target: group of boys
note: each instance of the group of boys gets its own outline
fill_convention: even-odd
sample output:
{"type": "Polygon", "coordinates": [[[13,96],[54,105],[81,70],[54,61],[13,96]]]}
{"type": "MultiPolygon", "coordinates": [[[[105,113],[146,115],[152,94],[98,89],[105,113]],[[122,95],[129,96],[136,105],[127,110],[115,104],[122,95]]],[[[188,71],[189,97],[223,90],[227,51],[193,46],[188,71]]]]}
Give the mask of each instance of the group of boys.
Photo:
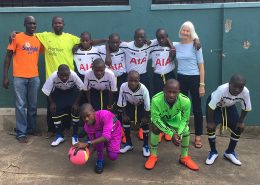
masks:
{"type": "MultiPolygon", "coordinates": [[[[16,112],[17,122],[22,121],[22,127],[17,127],[17,139],[21,142],[27,142],[26,134],[35,131],[37,92],[39,86],[38,68],[38,56],[43,44],[45,54],[47,79],[42,89],[43,93],[48,97],[49,104],[48,108],[50,116],[54,126],[55,138],[51,145],[56,147],[65,140],[62,131],[62,124],[64,117],[70,115],[73,129],[72,145],[76,145],[78,141],[78,127],[80,120],[79,106],[87,102],[93,106],[95,111],[105,109],[115,112],[122,124],[126,140],[124,146],[120,149],[120,153],[125,153],[133,149],[130,131],[131,122],[138,123],[142,129],[139,134],[143,141],[143,156],[149,157],[145,164],[145,169],[153,169],[158,159],[157,152],[161,133],[165,134],[177,146],[181,145],[180,163],[193,170],[199,170],[198,165],[192,160],[188,154],[190,136],[189,123],[191,104],[189,98],[180,93],[180,83],[174,79],[174,65],[173,61],[175,50],[168,38],[167,32],[163,29],[158,29],[156,33],[156,40],[147,41],[144,29],[136,29],[133,42],[121,42],[119,35],[114,33],[109,36],[108,45],[95,46],[97,42],[93,42],[90,32],[82,32],[80,39],[72,35],[63,33],[63,19],[59,17],[53,18],[53,25],[55,33],[46,32],[33,35],[37,25],[34,17],[28,15],[23,22],[27,31],[16,35],[9,46],[5,62],[3,85],[8,89],[8,70],[12,56],[14,56],[14,86],[16,98],[16,112]],[[150,106],[150,81],[147,72],[147,65],[150,58],[152,59],[152,65],[154,72],[153,77],[155,81],[153,95],[150,106]],[[149,126],[150,121],[152,130],[150,148],[148,144],[149,126]],[[61,50],[57,47],[57,43],[63,45],[65,41],[71,43],[61,50]],[[54,60],[58,54],[66,58],[62,62],[54,60]],[[35,81],[35,77],[38,82],[30,85],[31,81],[35,81]],[[72,56],[74,58],[75,72],[72,60],[72,56]],[[27,107],[27,119],[24,111],[27,107]],[[70,58],[72,61],[64,62],[70,58]],[[31,91],[28,87],[35,88],[31,91]],[[34,96],[29,94],[34,91],[34,96]],[[61,36],[66,37],[60,40],[61,36]]],[[[240,75],[233,75],[230,82],[221,86],[209,96],[206,109],[208,138],[211,150],[205,164],[213,164],[218,155],[215,145],[216,136],[215,135],[216,125],[221,122],[230,128],[231,134],[230,145],[223,156],[237,165],[241,165],[234,151],[237,142],[244,127],[243,121],[247,112],[251,110],[249,91],[245,86],[246,80],[240,75]],[[239,118],[235,105],[236,102],[241,102],[242,112],[239,118]]]]}

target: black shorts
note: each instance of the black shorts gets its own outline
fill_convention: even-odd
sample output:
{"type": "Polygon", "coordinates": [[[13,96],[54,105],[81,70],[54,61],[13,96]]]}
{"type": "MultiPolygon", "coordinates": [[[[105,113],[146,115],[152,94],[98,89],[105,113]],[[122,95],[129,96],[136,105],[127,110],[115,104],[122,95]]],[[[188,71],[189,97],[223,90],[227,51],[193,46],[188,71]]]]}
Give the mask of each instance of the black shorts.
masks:
{"type": "Polygon", "coordinates": [[[72,88],[67,90],[63,90],[56,88],[55,89],[50,95],[54,101],[56,105],[56,115],[54,116],[70,115],[71,113],[71,109],[73,104],[74,104],[79,92],[78,88],[75,86],[72,88]]]}
{"type": "Polygon", "coordinates": [[[164,85],[168,79],[174,79],[176,78],[174,72],[175,71],[172,71],[168,73],[163,75],[155,73],[153,75],[153,95],[154,95],[162,91],[163,91],[164,85]]]}
{"type": "Polygon", "coordinates": [[[92,87],[89,91],[90,95],[90,100],[91,104],[94,109],[94,110],[98,111],[99,110],[106,110],[109,103],[109,92],[108,90],[100,91],[102,90],[97,90],[93,88],[92,87]]]}
{"type": "Polygon", "coordinates": [[[145,86],[148,90],[150,93],[150,81],[148,73],[147,72],[143,74],[140,74],[140,81],[144,86],[145,84],[145,86]]]}
{"type": "Polygon", "coordinates": [[[144,104],[141,104],[137,106],[129,103],[128,102],[125,108],[125,111],[127,115],[128,117],[129,115],[130,121],[137,123],[140,123],[141,121],[141,119],[145,114],[144,104]]]}
{"type": "MultiPolygon", "coordinates": [[[[237,109],[235,105],[233,105],[229,107],[222,107],[224,108],[218,107],[214,110],[213,120],[216,126],[219,124],[221,124],[227,123],[227,127],[234,131],[236,130],[237,122],[238,124],[239,117],[237,109]],[[223,122],[224,120],[224,123],[223,122]]],[[[208,105],[211,99],[211,95],[210,95],[207,100],[206,107],[206,117],[208,123],[208,105]]]]}
{"type": "Polygon", "coordinates": [[[117,92],[114,93],[114,102],[117,102],[118,98],[121,85],[127,81],[127,75],[128,74],[124,73],[120,76],[116,77],[117,81],[117,92]]]}

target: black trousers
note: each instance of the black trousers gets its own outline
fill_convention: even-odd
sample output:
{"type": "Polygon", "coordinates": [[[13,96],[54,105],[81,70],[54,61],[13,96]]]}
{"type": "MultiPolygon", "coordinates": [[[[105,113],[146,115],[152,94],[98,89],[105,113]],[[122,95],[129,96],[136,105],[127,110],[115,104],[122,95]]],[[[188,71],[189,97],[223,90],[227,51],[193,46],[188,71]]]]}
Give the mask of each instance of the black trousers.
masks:
{"type": "Polygon", "coordinates": [[[163,75],[158,74],[154,73],[153,76],[153,94],[152,94],[153,96],[158,93],[162,91],[163,91],[164,86],[165,82],[169,79],[174,79],[176,78],[174,72],[172,71],[168,73],[163,75]]]}
{"type": "Polygon", "coordinates": [[[178,73],[177,78],[180,83],[180,85],[181,93],[182,93],[187,96],[190,94],[191,98],[193,111],[194,117],[194,123],[195,131],[195,135],[199,136],[202,135],[203,127],[203,117],[201,105],[201,99],[199,94],[199,90],[200,76],[198,75],[185,75],[179,74],[178,73]]]}

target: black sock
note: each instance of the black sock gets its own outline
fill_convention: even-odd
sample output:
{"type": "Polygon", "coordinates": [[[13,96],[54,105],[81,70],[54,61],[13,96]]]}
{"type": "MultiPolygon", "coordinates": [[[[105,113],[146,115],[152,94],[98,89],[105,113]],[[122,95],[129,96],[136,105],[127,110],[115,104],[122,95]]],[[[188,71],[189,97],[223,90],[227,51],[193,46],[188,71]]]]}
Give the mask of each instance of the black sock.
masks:
{"type": "Polygon", "coordinates": [[[146,125],[142,126],[143,134],[143,146],[144,146],[148,145],[148,141],[149,131],[149,127],[147,123],[146,125]]]}
{"type": "Polygon", "coordinates": [[[126,144],[133,146],[132,145],[130,133],[130,125],[123,125],[124,130],[126,138],[126,144]]]}
{"type": "Polygon", "coordinates": [[[208,133],[208,139],[210,147],[212,152],[216,152],[217,154],[216,145],[216,137],[215,132],[211,132],[213,133],[208,133]]]}

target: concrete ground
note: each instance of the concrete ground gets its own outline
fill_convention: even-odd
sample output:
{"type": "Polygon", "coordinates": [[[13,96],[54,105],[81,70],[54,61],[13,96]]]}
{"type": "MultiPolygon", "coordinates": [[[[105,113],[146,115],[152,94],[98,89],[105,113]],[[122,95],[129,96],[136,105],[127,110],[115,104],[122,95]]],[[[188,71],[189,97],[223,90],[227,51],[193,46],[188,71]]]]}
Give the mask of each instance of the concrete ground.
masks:
{"type": "MultiPolygon", "coordinates": [[[[190,154],[194,160],[199,164],[200,169],[196,172],[190,170],[178,163],[178,157],[180,153],[180,148],[174,146],[172,143],[163,141],[159,147],[159,159],[155,168],[150,171],[144,170],[144,164],[147,159],[142,156],[141,149],[141,142],[133,135],[134,150],[126,154],[120,155],[118,160],[114,162],[106,160],[104,172],[100,175],[93,171],[95,163],[95,154],[91,157],[85,166],[74,166],[69,162],[67,154],[70,147],[70,138],[66,138],[66,142],[55,148],[50,147],[51,139],[47,139],[43,136],[30,136],[28,144],[19,144],[12,135],[7,134],[5,130],[0,132],[0,170],[0,185],[15,184],[32,184],[57,185],[61,184],[65,185],[70,184],[76,185],[85,184],[128,185],[133,184],[152,184],[156,185],[161,184],[211,184],[222,185],[220,184],[252,185],[260,183],[260,163],[258,158],[260,152],[259,143],[260,145],[259,135],[245,134],[240,140],[237,149],[242,166],[235,166],[228,161],[223,159],[222,155],[228,143],[229,139],[223,136],[217,138],[217,147],[220,155],[215,164],[211,166],[206,166],[205,162],[209,149],[207,142],[207,136],[203,136],[203,141],[204,145],[202,149],[195,149],[192,145],[190,148],[190,154]]],[[[192,142],[195,135],[191,135],[192,142]]]]}

